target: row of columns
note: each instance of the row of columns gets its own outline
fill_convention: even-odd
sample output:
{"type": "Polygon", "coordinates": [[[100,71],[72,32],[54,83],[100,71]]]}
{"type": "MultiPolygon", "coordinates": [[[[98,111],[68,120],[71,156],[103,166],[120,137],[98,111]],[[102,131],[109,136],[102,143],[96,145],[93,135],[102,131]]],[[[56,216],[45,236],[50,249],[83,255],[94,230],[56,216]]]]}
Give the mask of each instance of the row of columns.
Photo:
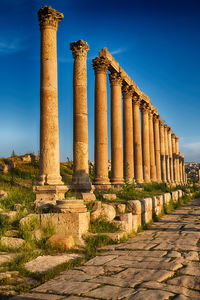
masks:
{"type": "Polygon", "coordinates": [[[154,181],[180,184],[185,182],[183,167],[183,158],[178,149],[178,137],[172,134],[172,130],[163,120],[159,120],[160,117],[155,112],[151,105],[143,100],[139,95],[135,93],[133,86],[128,85],[122,80],[121,75],[110,68],[109,59],[103,57],[96,57],[93,61],[93,66],[95,73],[95,180],[94,184],[99,185],[109,185],[108,172],[108,139],[107,116],[107,72],[109,67],[111,71],[109,75],[111,94],[111,184],[118,185],[122,184],[125,180],[130,183],[134,180],[138,183],[149,182],[154,181]],[[122,115],[121,94],[123,94],[123,143],[122,140],[122,115]],[[141,111],[141,121],[140,118],[140,109],[141,111]]]}
{"type": "MultiPolygon", "coordinates": [[[[95,73],[95,180],[94,184],[103,186],[112,184],[119,185],[124,184],[124,179],[130,183],[134,180],[138,183],[157,181],[181,183],[185,182],[184,158],[179,152],[178,137],[171,133],[171,129],[163,121],[159,121],[159,117],[151,107],[135,92],[133,87],[126,84],[122,79],[120,74],[110,68],[110,61],[104,57],[98,57],[93,60],[93,65],[95,73]],[[111,94],[111,158],[112,168],[111,181],[108,177],[108,139],[107,116],[107,73],[108,69],[112,70],[109,75],[111,94]],[[123,139],[122,136],[122,111],[121,94],[123,94],[123,139]],[[142,123],[139,117],[141,109],[142,123]]],[[[40,169],[39,186],[62,186],[63,184],[60,174],[59,145],[58,118],[57,68],[57,33],[58,23],[64,18],[62,14],[48,6],[44,6],[38,13],[41,33],[41,58],[40,101],[41,105],[40,114],[40,169]]],[[[88,167],[88,127],[87,104],[87,54],[89,47],[87,43],[81,40],[70,44],[74,60],[73,73],[73,153],[74,168],[71,188],[75,190],[87,191],[91,190],[88,167]]],[[[64,186],[59,192],[63,194],[65,190],[64,186]]],[[[55,188],[51,193],[55,193],[55,188]]]]}

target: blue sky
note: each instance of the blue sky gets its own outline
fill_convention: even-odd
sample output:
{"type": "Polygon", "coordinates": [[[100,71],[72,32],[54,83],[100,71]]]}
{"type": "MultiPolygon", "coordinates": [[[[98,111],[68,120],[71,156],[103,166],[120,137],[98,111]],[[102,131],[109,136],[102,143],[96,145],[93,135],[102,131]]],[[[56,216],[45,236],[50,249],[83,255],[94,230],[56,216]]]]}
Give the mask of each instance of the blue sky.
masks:
{"type": "MultiPolygon", "coordinates": [[[[44,5],[50,5],[59,11],[64,13],[64,18],[59,25],[58,34],[58,85],[59,107],[60,151],[62,161],[68,157],[72,158],[72,115],[72,73],[73,63],[72,54],[69,48],[70,42],[82,39],[88,42],[90,49],[88,53],[88,110],[89,132],[89,158],[93,161],[94,137],[94,74],[91,64],[92,60],[103,47],[107,47],[120,64],[140,88],[144,92],[150,97],[153,105],[157,107],[162,119],[173,128],[174,133],[180,137],[180,150],[185,156],[186,161],[196,160],[200,163],[200,116],[200,19],[200,0],[158,0],[123,1],[59,0],[46,1],[40,0],[1,0],[0,21],[0,104],[1,109],[0,128],[0,157],[9,156],[14,148],[17,154],[32,152],[38,153],[39,145],[39,79],[40,73],[39,64],[40,34],[37,17],[37,11],[44,5]]],[[[110,112],[109,87],[108,89],[108,107],[110,112]]],[[[110,118],[108,118],[109,126],[109,141],[110,139],[110,118]]]]}

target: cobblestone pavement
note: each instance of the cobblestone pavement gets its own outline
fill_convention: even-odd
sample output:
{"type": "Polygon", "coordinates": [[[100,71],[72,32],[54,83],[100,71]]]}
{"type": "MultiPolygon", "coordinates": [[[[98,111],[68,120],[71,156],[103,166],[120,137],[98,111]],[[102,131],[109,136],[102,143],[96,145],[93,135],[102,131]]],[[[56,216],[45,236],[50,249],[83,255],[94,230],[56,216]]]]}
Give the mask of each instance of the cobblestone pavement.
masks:
{"type": "Polygon", "coordinates": [[[59,299],[82,300],[97,299],[110,299],[159,300],[170,299],[183,300],[190,299],[195,300],[200,299],[200,264],[199,260],[200,246],[200,199],[194,199],[187,205],[165,216],[158,222],[153,224],[151,228],[128,240],[126,243],[104,247],[104,252],[89,261],[84,265],[74,269],[63,272],[55,278],[35,288],[24,296],[13,297],[13,299],[46,299],[50,300],[59,299]]]}

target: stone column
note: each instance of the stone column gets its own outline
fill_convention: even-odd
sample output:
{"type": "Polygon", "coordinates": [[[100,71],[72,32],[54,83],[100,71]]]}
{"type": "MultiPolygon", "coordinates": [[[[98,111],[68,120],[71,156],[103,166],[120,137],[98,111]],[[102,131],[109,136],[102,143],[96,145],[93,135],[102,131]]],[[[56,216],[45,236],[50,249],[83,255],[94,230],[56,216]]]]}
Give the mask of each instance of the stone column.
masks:
{"type": "Polygon", "coordinates": [[[143,159],[143,163],[144,181],[147,183],[151,182],[150,181],[150,157],[149,138],[149,105],[145,102],[143,101],[141,104],[142,122],[142,147],[143,159]]]}
{"type": "Polygon", "coordinates": [[[159,126],[159,122],[160,116],[155,114],[153,115],[154,131],[155,149],[155,157],[156,169],[156,173],[157,181],[159,182],[163,181],[161,179],[161,164],[160,147],[160,141],[159,126]]]}
{"type": "Polygon", "coordinates": [[[182,155],[179,151],[179,164],[180,172],[179,170],[180,176],[180,183],[183,184],[183,175],[182,170],[183,172],[182,165],[182,155]]]}
{"type": "Polygon", "coordinates": [[[177,135],[175,138],[176,155],[176,163],[177,179],[177,183],[180,184],[180,175],[179,160],[179,138],[177,135]]]}
{"type": "Polygon", "coordinates": [[[133,181],[134,176],[133,147],[133,124],[132,103],[132,99],[133,91],[132,87],[124,84],[122,89],[123,97],[123,131],[124,151],[124,177],[127,183],[132,183],[133,181]]]}
{"type": "Polygon", "coordinates": [[[108,176],[108,141],[107,118],[107,72],[109,65],[109,59],[102,57],[96,57],[93,61],[93,66],[95,73],[95,179],[94,184],[102,187],[110,184],[108,176]]]}
{"type": "Polygon", "coordinates": [[[172,148],[172,139],[171,135],[172,129],[171,127],[168,127],[168,138],[169,154],[169,161],[170,171],[170,175],[171,183],[174,183],[174,176],[173,163],[172,148]]]}
{"type": "Polygon", "coordinates": [[[111,87],[111,183],[115,185],[120,185],[124,183],[123,174],[123,157],[122,136],[122,101],[121,96],[122,92],[121,87],[122,83],[122,79],[120,74],[116,72],[112,72],[114,73],[109,74],[110,83],[111,87]]]}
{"type": "Polygon", "coordinates": [[[89,47],[87,43],[81,40],[69,44],[72,51],[74,60],[73,73],[73,160],[74,168],[73,166],[72,187],[71,185],[72,190],[85,191],[91,191],[91,184],[89,179],[88,160],[88,128],[87,105],[87,52],[89,51],[89,47]]]}
{"type": "Polygon", "coordinates": [[[154,135],[153,118],[153,112],[151,109],[149,112],[149,133],[150,155],[150,177],[151,181],[152,181],[156,182],[157,180],[156,172],[155,157],[155,150],[154,135]]]}
{"type": "Polygon", "coordinates": [[[168,125],[164,125],[164,130],[165,144],[165,148],[166,164],[166,170],[167,182],[171,183],[169,182],[171,182],[170,175],[169,158],[169,152],[168,137],[168,125]]]}
{"type": "Polygon", "coordinates": [[[63,198],[66,191],[67,187],[62,186],[63,184],[60,174],[59,145],[58,111],[58,102],[57,79],[57,35],[58,23],[64,18],[63,14],[56,11],[49,6],[44,6],[38,11],[38,16],[40,24],[41,38],[40,61],[40,171],[39,182],[35,189],[36,197],[36,202],[40,200],[52,200],[56,198],[63,198]]]}
{"type": "Polygon", "coordinates": [[[142,156],[141,137],[140,115],[140,99],[139,95],[135,94],[134,93],[133,100],[133,129],[134,149],[134,165],[135,179],[138,184],[144,183],[143,182],[143,175],[142,156]]]}
{"type": "Polygon", "coordinates": [[[165,151],[165,145],[164,128],[164,122],[165,122],[164,120],[160,120],[160,145],[161,161],[161,167],[162,181],[165,182],[166,182],[166,168],[165,151]]]}
{"type": "Polygon", "coordinates": [[[173,163],[173,172],[174,170],[173,174],[174,178],[174,182],[177,184],[178,183],[177,176],[178,176],[177,173],[177,169],[176,158],[177,160],[176,155],[176,150],[175,137],[176,137],[174,133],[171,135],[172,143],[172,147],[173,163]]]}

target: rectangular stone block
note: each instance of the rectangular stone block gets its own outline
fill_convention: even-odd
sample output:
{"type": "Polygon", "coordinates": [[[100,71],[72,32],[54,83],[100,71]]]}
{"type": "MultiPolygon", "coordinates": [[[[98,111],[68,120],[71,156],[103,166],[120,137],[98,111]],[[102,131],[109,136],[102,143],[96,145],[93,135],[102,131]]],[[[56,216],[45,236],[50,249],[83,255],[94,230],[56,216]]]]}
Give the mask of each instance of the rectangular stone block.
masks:
{"type": "Polygon", "coordinates": [[[156,196],[152,197],[152,213],[158,216],[159,215],[161,214],[163,207],[163,197],[161,194],[160,196],[156,196]]]}
{"type": "Polygon", "coordinates": [[[164,205],[167,205],[165,206],[169,205],[171,198],[171,194],[170,193],[166,193],[164,194],[163,195],[164,205]]]}
{"type": "Polygon", "coordinates": [[[137,231],[140,225],[141,226],[142,225],[141,216],[142,215],[132,215],[132,230],[136,232],[137,232],[137,231]]]}
{"type": "Polygon", "coordinates": [[[120,220],[126,224],[126,232],[130,233],[131,231],[132,233],[132,225],[133,221],[132,223],[133,216],[132,218],[132,213],[127,213],[125,214],[121,214],[120,216],[120,220]]]}
{"type": "Polygon", "coordinates": [[[183,197],[184,194],[182,190],[178,190],[178,197],[179,199],[183,197]]]}
{"type": "Polygon", "coordinates": [[[179,195],[178,191],[175,191],[171,192],[173,202],[175,203],[178,202],[179,196],[179,195]]]}
{"type": "Polygon", "coordinates": [[[87,202],[91,201],[95,201],[96,199],[96,197],[94,193],[82,193],[81,196],[82,194],[82,199],[85,201],[89,201],[87,202]]]}
{"type": "Polygon", "coordinates": [[[141,199],[140,201],[142,205],[142,223],[149,223],[152,219],[152,198],[144,198],[146,199],[141,199]]]}

